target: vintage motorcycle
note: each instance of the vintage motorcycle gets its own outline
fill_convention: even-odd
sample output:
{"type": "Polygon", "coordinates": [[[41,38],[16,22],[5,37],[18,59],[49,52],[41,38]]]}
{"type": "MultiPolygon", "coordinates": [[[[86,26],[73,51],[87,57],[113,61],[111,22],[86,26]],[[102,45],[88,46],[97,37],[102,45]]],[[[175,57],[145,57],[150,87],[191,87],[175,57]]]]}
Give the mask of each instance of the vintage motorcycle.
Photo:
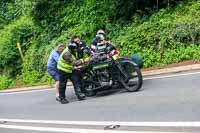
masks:
{"type": "MultiPolygon", "coordinates": [[[[143,81],[142,75],[139,67],[138,66],[131,58],[125,57],[116,58],[115,56],[110,56],[109,58],[105,52],[95,53],[95,60],[91,61],[85,68],[80,76],[80,84],[82,92],[84,92],[86,96],[95,96],[98,91],[100,91],[110,89],[114,87],[122,88],[122,87],[131,92],[139,91],[142,85],[143,81]]],[[[118,53],[117,49],[114,53],[118,54],[118,53]]],[[[82,100],[84,99],[79,99],[82,100]]]]}

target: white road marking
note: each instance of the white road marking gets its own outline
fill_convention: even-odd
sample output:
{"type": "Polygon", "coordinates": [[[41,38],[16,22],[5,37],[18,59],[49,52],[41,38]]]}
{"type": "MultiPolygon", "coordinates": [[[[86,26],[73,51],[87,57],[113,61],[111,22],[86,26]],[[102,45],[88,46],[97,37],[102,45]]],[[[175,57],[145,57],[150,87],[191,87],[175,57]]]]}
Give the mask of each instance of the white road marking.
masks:
{"type": "Polygon", "coordinates": [[[130,122],[112,121],[62,121],[44,120],[32,120],[14,119],[0,119],[0,121],[14,122],[19,123],[33,123],[50,124],[58,124],[75,125],[84,125],[99,126],[97,125],[104,126],[112,125],[129,126],[134,126],[157,127],[200,127],[200,121],[192,122],[194,121],[188,122],[190,121],[186,122],[130,122]]]}
{"type": "MultiPolygon", "coordinates": [[[[98,129],[100,130],[96,129],[82,129],[66,128],[59,128],[45,127],[41,127],[25,126],[9,125],[0,125],[0,128],[13,129],[27,130],[42,131],[56,132],[69,133],[69,132],[72,133],[155,133],[155,132],[145,131],[132,131],[116,130],[104,130],[98,129]]],[[[156,132],[157,133],[176,133],[174,132],[156,132]]],[[[185,132],[180,132],[183,133],[187,133],[185,132]]]]}
{"type": "Polygon", "coordinates": [[[5,95],[9,94],[7,95],[12,94],[23,94],[37,92],[43,92],[53,90],[53,88],[48,88],[50,89],[46,89],[32,90],[24,90],[9,92],[0,92],[0,95],[4,95],[7,94],[5,95]]]}
{"type": "Polygon", "coordinates": [[[193,75],[200,74],[200,72],[190,72],[192,73],[187,73],[177,74],[173,74],[162,76],[152,76],[148,78],[144,78],[143,80],[147,80],[156,79],[169,78],[177,77],[182,76],[186,76],[193,75]]]}

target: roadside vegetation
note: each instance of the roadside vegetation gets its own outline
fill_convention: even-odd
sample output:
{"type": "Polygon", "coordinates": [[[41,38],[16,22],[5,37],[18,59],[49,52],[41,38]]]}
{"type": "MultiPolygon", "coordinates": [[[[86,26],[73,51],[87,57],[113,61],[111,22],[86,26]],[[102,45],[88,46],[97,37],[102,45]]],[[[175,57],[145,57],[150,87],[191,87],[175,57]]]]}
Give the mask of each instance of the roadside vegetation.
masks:
{"type": "Polygon", "coordinates": [[[29,86],[49,83],[53,82],[46,72],[46,64],[50,51],[60,42],[67,43],[71,35],[76,34],[86,41],[89,46],[97,30],[101,28],[106,30],[108,38],[119,48],[121,56],[135,53],[139,53],[144,60],[144,67],[161,66],[186,60],[200,60],[200,24],[200,2],[197,0],[161,0],[159,3],[155,0],[144,1],[130,0],[125,1],[121,0],[105,0],[101,1],[93,0],[55,0],[51,2],[48,0],[1,0],[0,3],[0,83],[0,89],[5,89],[19,84],[23,86],[29,86]],[[23,55],[23,58],[21,57],[17,47],[18,42],[20,43],[23,55]]]}

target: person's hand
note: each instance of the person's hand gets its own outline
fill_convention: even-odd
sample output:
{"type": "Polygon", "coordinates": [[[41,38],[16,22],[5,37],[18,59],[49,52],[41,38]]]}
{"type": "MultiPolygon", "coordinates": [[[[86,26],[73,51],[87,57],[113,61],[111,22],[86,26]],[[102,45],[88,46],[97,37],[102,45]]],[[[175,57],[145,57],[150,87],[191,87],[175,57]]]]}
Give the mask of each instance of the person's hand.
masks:
{"type": "Polygon", "coordinates": [[[94,61],[96,57],[95,56],[91,56],[90,58],[90,62],[94,61]]]}
{"type": "Polygon", "coordinates": [[[90,62],[90,57],[88,57],[83,61],[86,63],[90,62]]]}
{"type": "Polygon", "coordinates": [[[74,69],[79,69],[83,67],[84,66],[79,65],[81,66],[75,66],[74,69]]]}
{"type": "Polygon", "coordinates": [[[82,71],[80,70],[84,67],[80,65],[81,66],[78,66],[74,67],[74,70],[78,71],[82,71]]]}

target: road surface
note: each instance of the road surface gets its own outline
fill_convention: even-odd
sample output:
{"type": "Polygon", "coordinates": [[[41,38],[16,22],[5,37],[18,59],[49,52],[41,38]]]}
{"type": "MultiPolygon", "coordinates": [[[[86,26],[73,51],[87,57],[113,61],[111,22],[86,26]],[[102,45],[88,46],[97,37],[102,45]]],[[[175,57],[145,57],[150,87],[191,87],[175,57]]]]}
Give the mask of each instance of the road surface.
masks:
{"type": "Polygon", "coordinates": [[[140,131],[147,132],[196,132],[200,131],[200,71],[196,71],[192,72],[168,75],[163,75],[145,78],[141,91],[132,93],[121,90],[99,93],[98,96],[89,98],[83,101],[78,101],[74,93],[73,88],[69,87],[67,89],[67,99],[71,102],[68,104],[62,105],[55,100],[55,93],[53,89],[8,93],[0,93],[0,133],[24,133],[28,132],[32,133],[47,132],[87,132],[85,133],[94,132],[114,132],[118,131],[126,133],[127,132],[136,132],[140,131]],[[106,127],[110,125],[112,127],[106,127]]]}

